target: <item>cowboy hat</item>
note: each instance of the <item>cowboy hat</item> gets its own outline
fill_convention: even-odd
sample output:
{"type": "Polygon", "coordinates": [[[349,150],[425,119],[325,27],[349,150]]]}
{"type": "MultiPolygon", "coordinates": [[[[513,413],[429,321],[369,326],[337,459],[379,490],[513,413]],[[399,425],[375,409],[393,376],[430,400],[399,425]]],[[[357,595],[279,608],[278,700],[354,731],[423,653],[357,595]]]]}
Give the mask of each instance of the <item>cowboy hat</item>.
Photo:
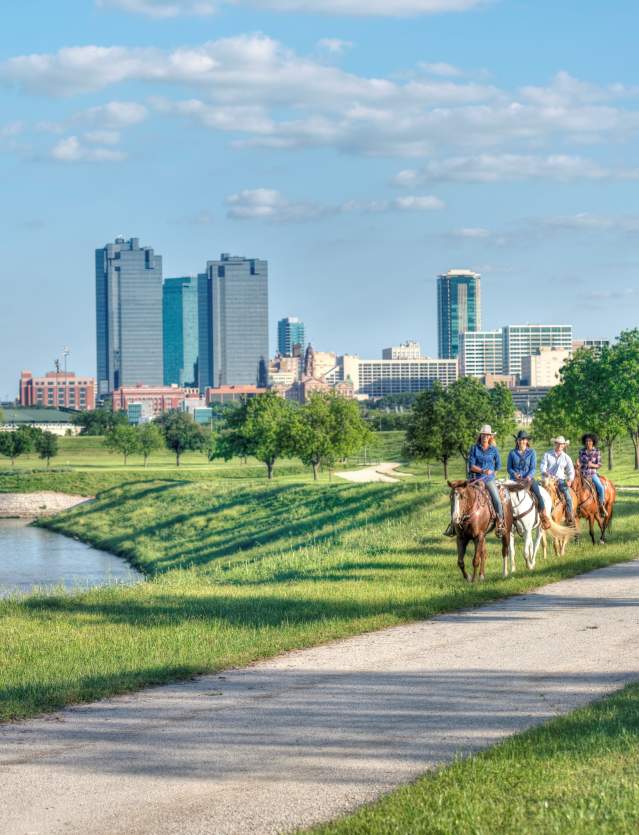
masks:
{"type": "Polygon", "coordinates": [[[570,445],[570,441],[566,439],[562,434],[558,436],[550,439],[553,444],[562,444],[566,446],[570,445]]]}
{"type": "Polygon", "coordinates": [[[493,436],[497,434],[494,432],[489,424],[485,424],[480,428],[479,433],[479,435],[489,435],[493,436]]]}
{"type": "Polygon", "coordinates": [[[517,434],[518,435],[513,436],[516,441],[523,440],[531,440],[531,436],[528,432],[524,430],[520,430],[517,434]]]}

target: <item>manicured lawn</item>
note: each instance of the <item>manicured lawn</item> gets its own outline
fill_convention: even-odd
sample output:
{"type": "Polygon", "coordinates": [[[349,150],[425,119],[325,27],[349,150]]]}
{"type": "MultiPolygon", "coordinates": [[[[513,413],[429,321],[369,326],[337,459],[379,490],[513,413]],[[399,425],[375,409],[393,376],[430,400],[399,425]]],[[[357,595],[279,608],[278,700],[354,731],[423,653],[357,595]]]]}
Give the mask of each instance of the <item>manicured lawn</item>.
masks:
{"type": "Polygon", "coordinates": [[[488,581],[473,588],[463,583],[457,569],[454,543],[441,536],[448,514],[447,491],[415,477],[399,484],[306,483],[290,479],[279,483],[224,480],[134,482],[105,490],[96,502],[50,520],[48,526],[125,555],[147,573],[150,580],[135,587],[117,587],[0,602],[0,719],[11,719],[152,684],[245,663],[287,650],[483,603],[636,555],[637,501],[632,495],[622,496],[612,543],[605,548],[572,547],[564,560],[551,559],[529,574],[519,557],[519,575],[503,582],[495,540],[491,540],[488,581]]]}
{"type": "Polygon", "coordinates": [[[635,685],[597,703],[510,739],[486,752],[455,763],[394,792],[378,802],[334,823],[311,830],[315,835],[427,835],[536,835],[543,833],[631,835],[639,830],[639,686],[635,685]]]}

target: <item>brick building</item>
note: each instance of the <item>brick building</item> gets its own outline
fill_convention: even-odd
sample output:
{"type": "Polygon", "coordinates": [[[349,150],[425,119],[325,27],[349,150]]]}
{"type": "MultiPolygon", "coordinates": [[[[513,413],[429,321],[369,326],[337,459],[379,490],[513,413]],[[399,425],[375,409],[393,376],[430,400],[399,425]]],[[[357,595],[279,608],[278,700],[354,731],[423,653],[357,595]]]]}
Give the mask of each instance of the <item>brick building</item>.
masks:
{"type": "Polygon", "coordinates": [[[96,380],[92,377],[79,377],[73,372],[47,372],[44,376],[36,377],[29,371],[22,371],[19,384],[19,402],[21,407],[31,407],[35,406],[53,408],[63,408],[81,410],[95,410],[96,380]]]}
{"type": "Polygon", "coordinates": [[[129,411],[130,404],[141,404],[140,412],[155,417],[172,410],[180,409],[186,399],[199,397],[199,392],[197,388],[181,388],[177,386],[148,386],[140,384],[135,386],[121,387],[113,392],[112,411],[129,411]]]}

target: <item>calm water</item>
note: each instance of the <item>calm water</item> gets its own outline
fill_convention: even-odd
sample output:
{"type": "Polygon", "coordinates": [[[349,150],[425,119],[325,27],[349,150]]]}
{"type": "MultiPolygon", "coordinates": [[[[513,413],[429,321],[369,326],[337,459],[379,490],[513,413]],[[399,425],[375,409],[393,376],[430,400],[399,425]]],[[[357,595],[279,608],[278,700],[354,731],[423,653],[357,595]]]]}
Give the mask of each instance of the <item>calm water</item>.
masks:
{"type": "Polygon", "coordinates": [[[16,592],[25,593],[37,588],[65,585],[68,590],[117,583],[134,583],[142,579],[142,575],[136,571],[124,560],[106,552],[95,549],[88,545],[44,529],[29,526],[26,520],[0,519],[0,598],[16,592]]]}

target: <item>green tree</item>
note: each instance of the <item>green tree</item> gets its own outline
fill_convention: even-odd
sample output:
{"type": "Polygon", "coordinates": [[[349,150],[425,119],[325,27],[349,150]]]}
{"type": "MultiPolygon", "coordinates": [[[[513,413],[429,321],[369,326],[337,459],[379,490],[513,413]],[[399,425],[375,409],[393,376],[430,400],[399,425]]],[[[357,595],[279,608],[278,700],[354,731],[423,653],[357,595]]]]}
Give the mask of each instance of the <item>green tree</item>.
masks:
{"type": "Polygon", "coordinates": [[[510,389],[505,384],[497,384],[494,388],[487,390],[491,404],[491,416],[490,421],[493,429],[496,431],[498,440],[502,443],[516,431],[515,406],[510,389]]]}
{"type": "Polygon", "coordinates": [[[140,445],[138,431],[136,427],[127,423],[114,426],[107,433],[105,437],[104,444],[106,448],[113,452],[121,453],[123,455],[124,465],[127,465],[128,456],[132,454],[140,451],[140,445]]]}
{"type": "Polygon", "coordinates": [[[307,402],[292,419],[293,454],[312,467],[314,480],[317,480],[320,466],[324,465],[331,469],[337,460],[346,458],[365,446],[372,438],[372,434],[361,414],[358,403],[335,394],[316,393],[311,394],[307,402]]]}
{"type": "Polygon", "coordinates": [[[105,435],[117,425],[126,425],[128,421],[125,413],[121,411],[113,412],[111,408],[99,407],[91,411],[82,411],[77,414],[73,415],[72,421],[76,426],[80,426],[82,435],[100,436],[105,435]]]}
{"type": "Polygon", "coordinates": [[[445,391],[445,396],[448,422],[453,424],[447,431],[455,439],[457,450],[467,462],[470,449],[476,441],[480,425],[494,421],[493,403],[487,389],[478,379],[471,377],[461,377],[445,391]]]}
{"type": "Polygon", "coordinates": [[[47,462],[47,467],[49,467],[51,458],[57,456],[59,450],[58,445],[58,439],[56,435],[48,431],[43,431],[37,438],[35,442],[35,447],[39,457],[47,462]]]}
{"type": "Polygon", "coordinates": [[[144,467],[146,468],[148,459],[152,453],[164,447],[164,437],[160,428],[157,424],[151,423],[145,423],[138,427],[138,435],[139,447],[144,459],[144,467]]]}
{"type": "Polygon", "coordinates": [[[613,400],[617,415],[631,439],[634,447],[634,461],[635,469],[639,470],[639,330],[635,329],[620,334],[616,343],[612,348],[610,354],[611,387],[613,392],[613,400]]]}
{"type": "Polygon", "coordinates": [[[176,455],[176,466],[180,466],[181,457],[184,452],[203,450],[207,443],[207,438],[203,429],[197,424],[189,412],[171,411],[161,417],[157,422],[161,429],[166,447],[176,455]]]}
{"type": "Polygon", "coordinates": [[[445,479],[448,479],[448,470],[450,459],[458,450],[458,439],[456,433],[455,422],[449,411],[448,404],[449,400],[446,390],[436,381],[431,389],[421,392],[415,400],[409,419],[406,433],[405,450],[408,457],[428,461],[439,461],[443,466],[445,479]]]}
{"type": "Polygon", "coordinates": [[[277,459],[294,453],[296,431],[297,425],[295,407],[288,401],[273,392],[269,391],[249,399],[227,418],[227,427],[217,437],[210,457],[222,457],[228,460],[233,456],[247,457],[251,455],[266,465],[268,478],[272,480],[275,463],[277,459]]]}
{"type": "Polygon", "coordinates": [[[0,432],[0,455],[11,459],[12,467],[19,456],[32,451],[34,447],[36,437],[40,434],[40,430],[34,429],[33,427],[23,426],[14,431],[6,431],[0,432]]]}

